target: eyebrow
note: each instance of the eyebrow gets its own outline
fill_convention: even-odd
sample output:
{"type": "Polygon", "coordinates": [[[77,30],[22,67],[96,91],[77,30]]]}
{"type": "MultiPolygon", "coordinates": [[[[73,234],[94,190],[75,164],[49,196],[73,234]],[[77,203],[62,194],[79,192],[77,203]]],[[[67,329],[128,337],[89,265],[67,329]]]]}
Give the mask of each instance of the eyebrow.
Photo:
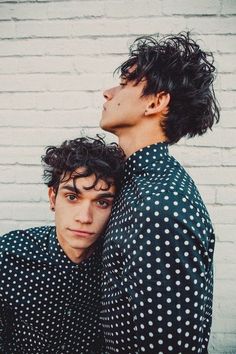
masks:
{"type": "MultiPolygon", "coordinates": [[[[61,190],[66,190],[76,193],[77,195],[82,194],[81,191],[77,188],[75,189],[74,187],[69,185],[64,185],[66,186],[61,187],[61,190]]],[[[114,198],[116,194],[108,192],[102,192],[104,193],[99,193],[97,196],[97,198],[114,198]]]]}

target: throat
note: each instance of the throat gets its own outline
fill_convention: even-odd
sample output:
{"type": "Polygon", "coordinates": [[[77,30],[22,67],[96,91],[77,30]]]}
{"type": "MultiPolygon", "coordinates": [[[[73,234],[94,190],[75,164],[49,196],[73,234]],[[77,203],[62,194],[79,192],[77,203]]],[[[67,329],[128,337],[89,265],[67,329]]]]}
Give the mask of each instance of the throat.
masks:
{"type": "Polygon", "coordinates": [[[120,148],[121,147],[124,151],[126,158],[127,158],[133,154],[135,152],[147,146],[157,143],[167,142],[167,138],[166,137],[163,133],[158,134],[158,133],[154,134],[150,132],[148,133],[144,131],[140,132],[140,131],[133,134],[130,130],[125,134],[121,133],[123,134],[118,135],[120,148]]]}

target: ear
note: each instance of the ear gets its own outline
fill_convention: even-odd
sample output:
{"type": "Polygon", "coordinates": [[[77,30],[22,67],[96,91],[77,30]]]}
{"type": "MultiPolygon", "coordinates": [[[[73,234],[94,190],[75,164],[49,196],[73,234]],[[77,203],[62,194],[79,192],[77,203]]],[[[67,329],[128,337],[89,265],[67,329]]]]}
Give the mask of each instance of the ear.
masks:
{"type": "Polygon", "coordinates": [[[162,113],[162,115],[166,115],[168,112],[168,107],[170,100],[170,94],[163,91],[155,95],[150,96],[150,98],[148,101],[148,103],[145,109],[144,115],[147,116],[162,113]]]}
{"type": "Polygon", "coordinates": [[[56,198],[56,194],[54,189],[52,188],[54,187],[50,187],[48,190],[48,194],[50,206],[50,208],[53,212],[55,210],[56,198]]]}

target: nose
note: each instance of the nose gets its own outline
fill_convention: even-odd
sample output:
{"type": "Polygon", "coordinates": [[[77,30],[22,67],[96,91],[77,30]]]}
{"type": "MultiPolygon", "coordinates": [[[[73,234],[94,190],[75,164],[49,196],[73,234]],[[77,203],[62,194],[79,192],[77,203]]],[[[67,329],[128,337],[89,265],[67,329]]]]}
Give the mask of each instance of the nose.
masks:
{"type": "Polygon", "coordinates": [[[113,95],[114,89],[115,88],[111,88],[106,90],[103,92],[103,94],[104,98],[108,101],[109,100],[111,100],[114,94],[113,95]]]}
{"type": "Polygon", "coordinates": [[[84,204],[79,206],[78,206],[76,210],[74,218],[75,218],[75,221],[79,222],[82,224],[91,224],[93,220],[92,210],[90,205],[88,204],[84,204]]]}

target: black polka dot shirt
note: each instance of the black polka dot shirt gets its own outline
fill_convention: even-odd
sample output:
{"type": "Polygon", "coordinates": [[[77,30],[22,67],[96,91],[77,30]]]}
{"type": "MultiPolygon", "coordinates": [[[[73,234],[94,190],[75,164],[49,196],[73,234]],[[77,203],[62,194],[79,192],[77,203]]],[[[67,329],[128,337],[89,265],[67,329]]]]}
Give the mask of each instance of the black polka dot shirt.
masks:
{"type": "Polygon", "coordinates": [[[69,354],[79,353],[100,354],[101,329],[99,323],[100,301],[101,249],[100,245],[89,258],[77,265],[69,260],[61,248],[57,240],[54,227],[43,227],[30,229],[23,231],[14,231],[0,238],[0,354],[44,354],[48,353],[69,354]]]}
{"type": "Polygon", "coordinates": [[[207,349],[211,325],[212,307],[212,261],[214,246],[214,234],[209,216],[197,189],[192,180],[180,164],[168,154],[168,145],[164,142],[143,148],[127,159],[123,187],[115,202],[111,218],[105,235],[103,257],[104,264],[102,306],[101,318],[105,337],[106,354],[116,353],[123,354],[143,353],[148,354],[174,354],[207,353],[207,349]]]}

